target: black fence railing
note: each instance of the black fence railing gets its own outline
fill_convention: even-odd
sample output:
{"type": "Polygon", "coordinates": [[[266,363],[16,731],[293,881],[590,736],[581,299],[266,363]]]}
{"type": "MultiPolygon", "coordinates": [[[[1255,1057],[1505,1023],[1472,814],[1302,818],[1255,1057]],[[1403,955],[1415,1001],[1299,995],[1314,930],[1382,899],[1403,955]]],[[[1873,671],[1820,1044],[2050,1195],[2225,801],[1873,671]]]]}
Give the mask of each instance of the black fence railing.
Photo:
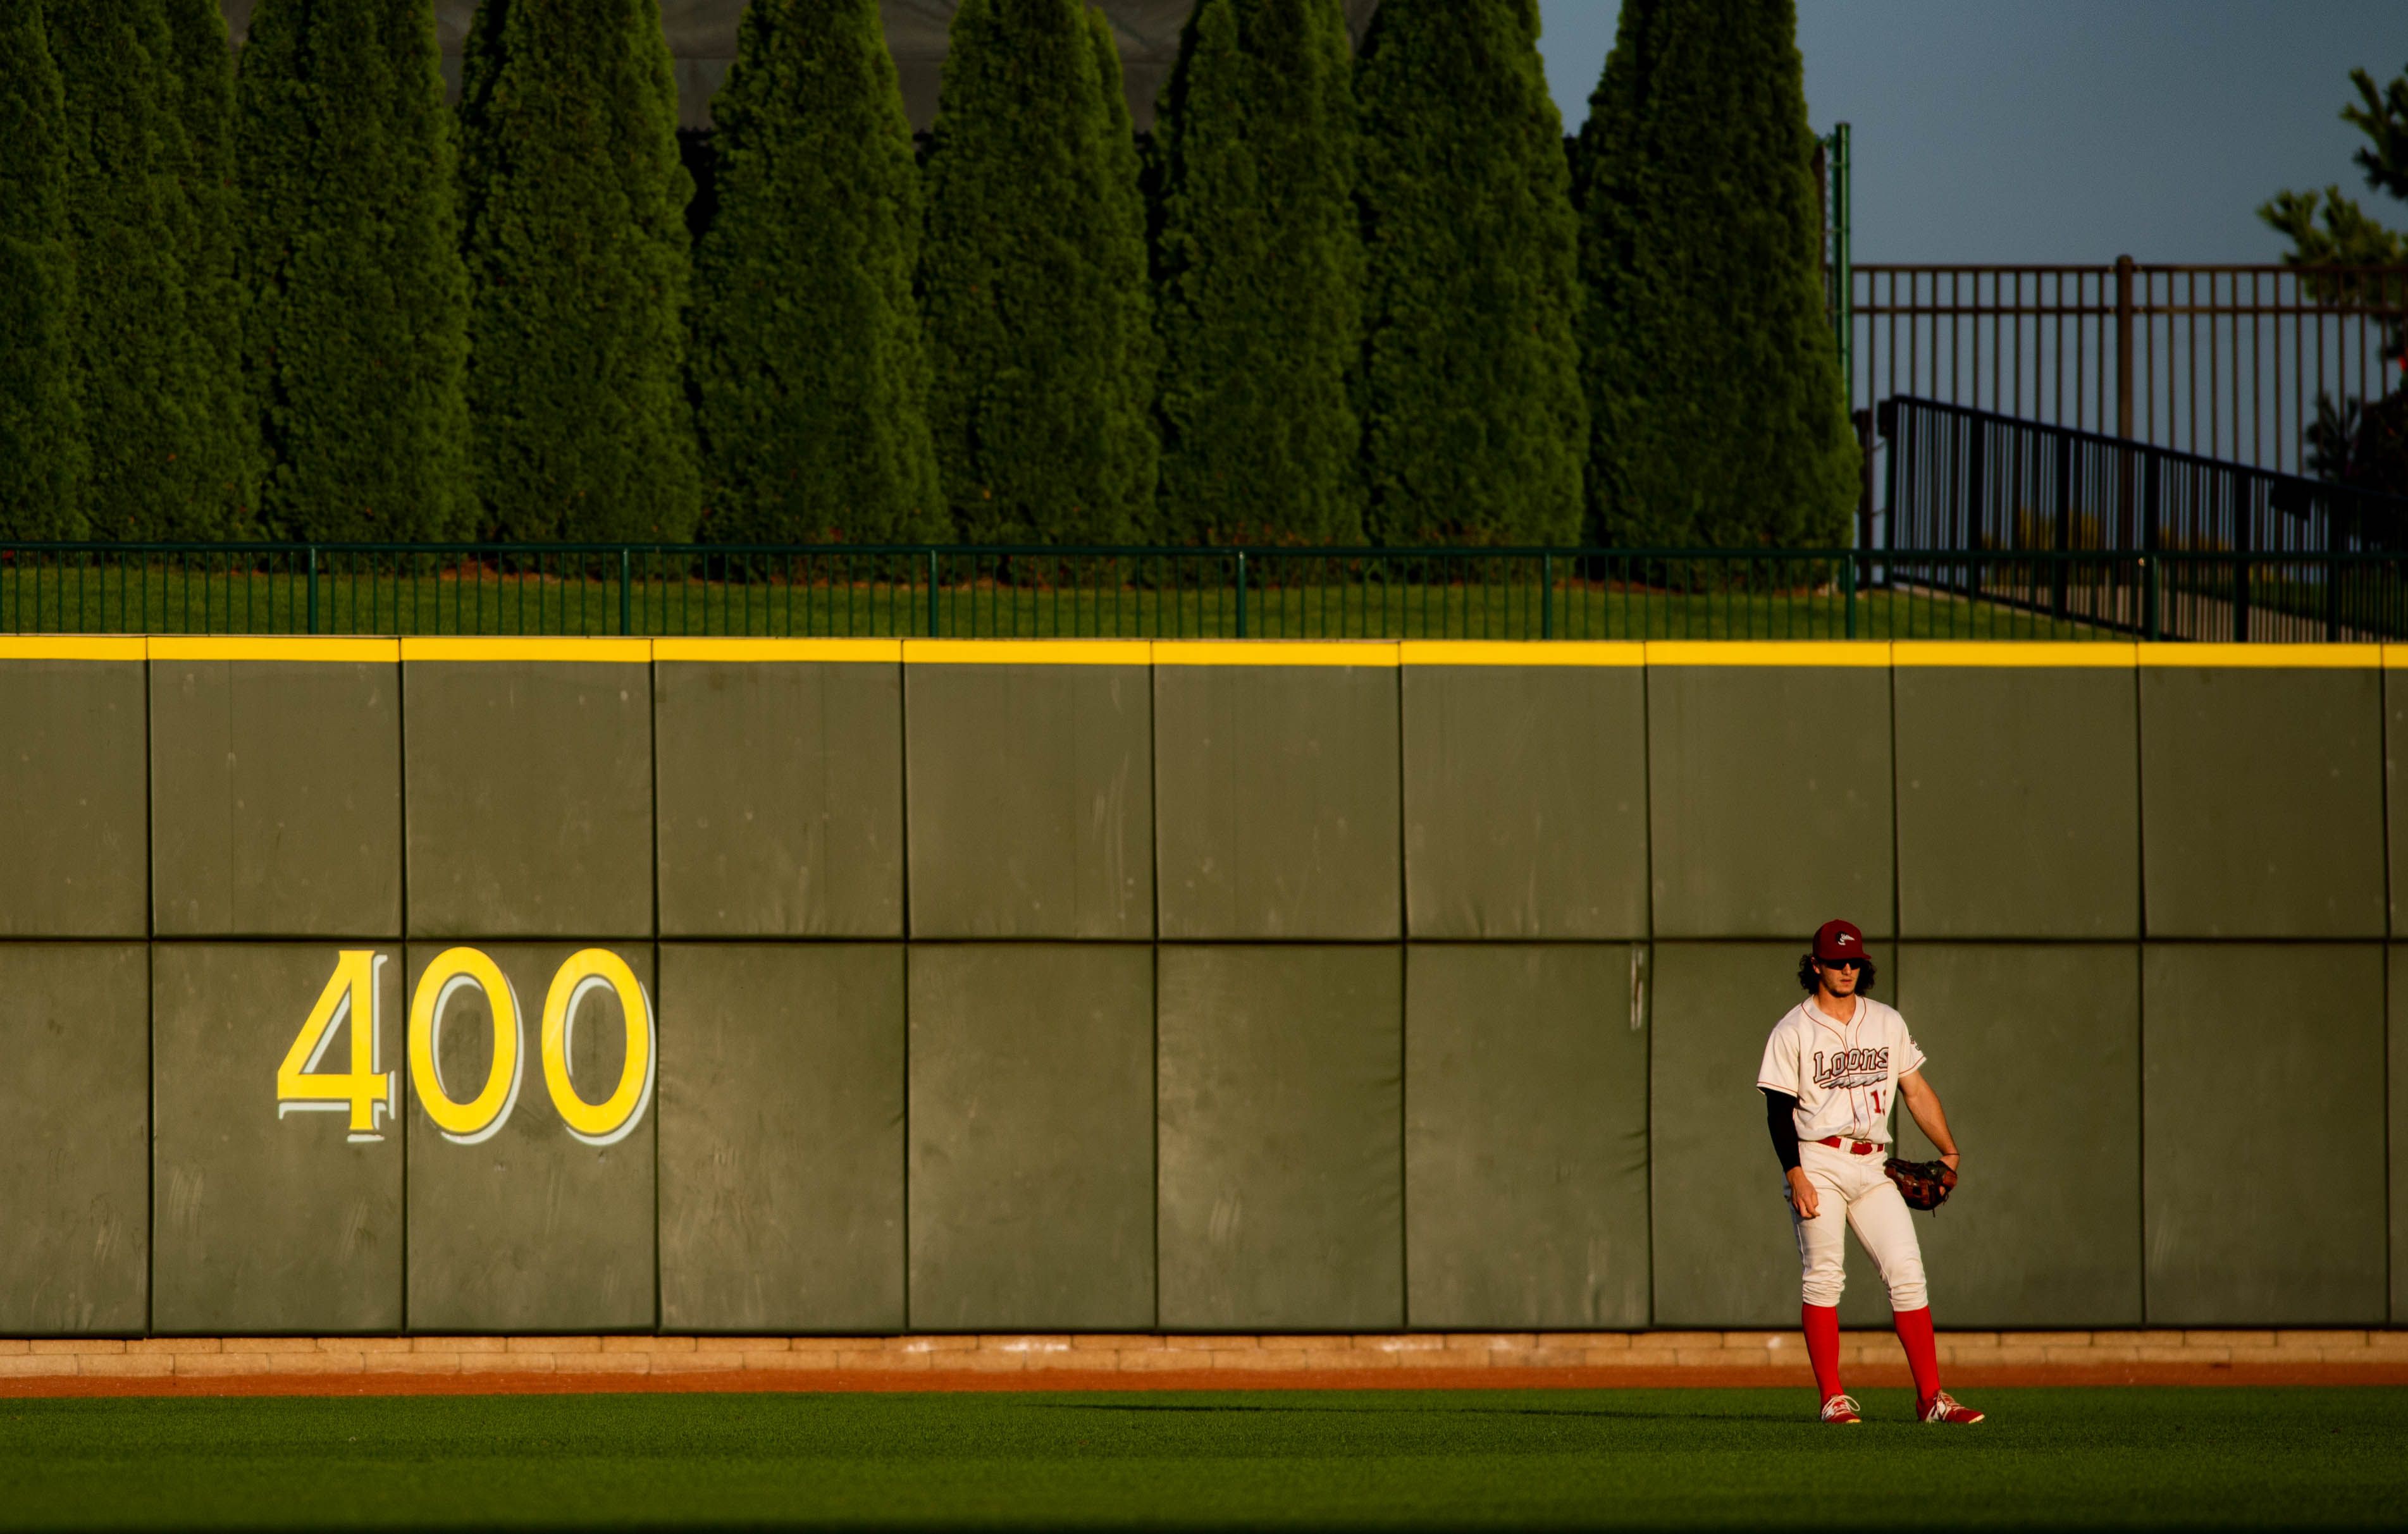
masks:
{"type": "MultiPolygon", "coordinates": [[[[2345,430],[2351,403],[2372,404],[2398,388],[2408,319],[2408,267],[2148,265],[2124,257],[2112,264],[2062,266],[1855,265],[1848,271],[1851,396],[1866,429],[1879,402],[1894,394],[1936,400],[2293,474],[2312,471],[2319,439],[2345,430]]],[[[1884,474],[1869,476],[1860,543],[1910,542],[1878,532],[1888,506],[1874,504],[1884,474]]],[[[1887,445],[1870,434],[1867,445],[1877,459],[1887,445]]]]}
{"type": "Polygon", "coordinates": [[[1885,580],[1920,578],[1979,600],[2038,603],[2052,614],[2178,638],[2325,640],[2400,635],[2401,550],[2408,547],[2408,500],[1931,400],[1899,397],[1882,405],[1879,424],[1887,442],[1888,532],[1899,547],[1927,553],[1900,556],[1885,580]],[[2044,593],[1965,584],[1968,568],[1943,572],[1919,562],[1931,551],[2068,556],[2044,593]],[[2076,556],[2105,556],[2158,572],[2143,592],[2076,578],[2076,556]]]}
{"type": "Polygon", "coordinates": [[[1454,638],[1530,640],[1911,638],[2010,639],[2207,638],[2319,640],[2408,636],[2408,555],[2379,551],[2242,554],[2193,547],[2145,549],[2002,546],[1973,541],[1952,547],[1795,550],[815,547],[0,544],[0,633],[628,635],[1231,638],[1454,638]]]}

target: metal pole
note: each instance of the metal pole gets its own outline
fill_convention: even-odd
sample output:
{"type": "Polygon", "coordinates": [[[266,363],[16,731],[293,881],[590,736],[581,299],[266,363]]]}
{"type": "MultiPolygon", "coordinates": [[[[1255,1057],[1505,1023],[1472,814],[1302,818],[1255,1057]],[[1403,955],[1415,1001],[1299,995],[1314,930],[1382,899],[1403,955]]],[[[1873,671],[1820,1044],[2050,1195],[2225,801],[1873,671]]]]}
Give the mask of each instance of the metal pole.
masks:
{"type": "Polygon", "coordinates": [[[1553,552],[1546,552],[1541,557],[1542,586],[1541,592],[1541,639],[1550,639],[1554,636],[1553,607],[1553,552]]]}
{"type": "Polygon", "coordinates": [[[1844,608],[1844,635],[1852,641],[1856,637],[1856,591],[1857,584],[1856,566],[1857,555],[1852,551],[1842,557],[1843,604],[1844,608]]]}
{"type": "Polygon", "coordinates": [[[619,552],[619,634],[625,636],[632,634],[632,549],[624,544],[619,552]]]}
{"type": "Polygon", "coordinates": [[[2059,621],[2068,618],[2070,574],[2069,558],[2072,546],[2073,495],[2072,491],[2073,439],[2070,433],[2058,434],[2055,458],[2056,521],[2055,543],[2057,559],[2053,583],[2053,613],[2059,621]]]}
{"type": "MultiPolygon", "coordinates": [[[[2144,639],[2154,643],[2160,638],[2162,582],[2158,543],[2159,531],[2158,502],[2160,484],[2158,462],[2153,455],[2144,465],[2144,503],[2142,511],[2144,556],[2143,562],[2147,582],[2144,597],[2144,639]]],[[[2118,450],[2128,462],[2130,454],[2118,450]]]]}
{"type": "Polygon", "coordinates": [[[1242,639],[1248,637],[1248,613],[1247,554],[1242,548],[1237,551],[1236,561],[1236,637],[1242,639]]]}
{"type": "Polygon", "coordinates": [[[311,544],[307,552],[307,633],[313,635],[319,632],[318,549],[311,544]]]}
{"type": "Polygon", "coordinates": [[[939,623],[939,572],[938,549],[930,548],[926,555],[927,595],[926,604],[926,635],[931,638],[938,637],[939,623]]]}
{"type": "Polygon", "coordinates": [[[2133,436],[2134,414],[2134,327],[2135,306],[2134,294],[2135,263],[2129,255],[2120,255],[2115,264],[2117,347],[2116,370],[2117,396],[2117,435],[2128,439],[2133,436]]]}

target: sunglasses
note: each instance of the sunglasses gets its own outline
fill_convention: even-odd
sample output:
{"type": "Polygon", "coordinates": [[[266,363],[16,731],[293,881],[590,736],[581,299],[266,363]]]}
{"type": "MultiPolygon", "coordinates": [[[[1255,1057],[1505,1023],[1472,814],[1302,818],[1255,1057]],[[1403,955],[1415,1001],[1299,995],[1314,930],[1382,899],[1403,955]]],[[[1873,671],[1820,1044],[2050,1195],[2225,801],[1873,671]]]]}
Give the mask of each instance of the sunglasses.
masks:
{"type": "Polygon", "coordinates": [[[1858,971],[1863,967],[1864,960],[1857,959],[1844,959],[1836,960],[1817,960],[1826,969],[1858,971]]]}

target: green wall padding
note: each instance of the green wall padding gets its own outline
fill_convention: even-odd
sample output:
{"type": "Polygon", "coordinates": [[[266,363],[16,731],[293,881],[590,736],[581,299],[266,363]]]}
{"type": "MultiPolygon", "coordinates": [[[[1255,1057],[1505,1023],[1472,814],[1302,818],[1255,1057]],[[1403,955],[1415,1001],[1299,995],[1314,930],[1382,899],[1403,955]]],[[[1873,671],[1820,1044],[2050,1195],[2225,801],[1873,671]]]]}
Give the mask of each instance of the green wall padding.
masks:
{"type": "Polygon", "coordinates": [[[906,667],[910,931],[917,938],[1135,939],[1153,934],[1153,812],[1152,714],[1147,668],[1142,666],[917,664],[906,667]]]}
{"type": "Polygon", "coordinates": [[[1424,939],[1644,939],[1648,929],[1645,673],[1639,667],[1406,666],[1402,677],[1406,889],[1409,931],[1424,939]]]}
{"type": "Polygon", "coordinates": [[[402,931],[402,817],[398,663],[158,660],[151,665],[150,761],[155,926],[160,936],[306,936],[400,938],[402,931]]]}
{"type": "Polygon", "coordinates": [[[1168,1330],[1370,1330],[1403,1324],[1401,1085],[1402,958],[1394,946],[1228,946],[1162,948],[1159,1001],[1160,1326],[1168,1330]]]}
{"type": "Polygon", "coordinates": [[[2147,1316],[2150,1326],[2360,1326],[2383,1321],[2388,1313],[2385,1126],[2384,950],[2366,945],[2150,945],[2143,953],[2143,1102],[2147,1316]]]}
{"type": "Polygon", "coordinates": [[[2200,938],[2380,937],[2386,933],[2381,674],[2372,669],[2149,666],[2140,672],[2146,922],[2151,937],[2200,938]]]}
{"type": "Polygon", "coordinates": [[[1672,666],[1649,669],[1649,771],[1654,933],[1659,938],[1801,938],[1835,916],[1855,921],[1868,936],[1887,936],[1893,925],[1893,840],[1889,672],[1886,668],[1672,666]]]}
{"type": "Polygon", "coordinates": [[[1152,1327],[1154,1308],[1154,952],[1139,945],[921,945],[910,950],[910,1323],[917,1330],[1129,1330],[1152,1327]]]}
{"type": "MultiPolygon", "coordinates": [[[[276,1072],[338,965],[335,944],[160,944],[151,955],[152,1230],[151,1327],[162,1334],[337,1333],[394,1330],[403,1325],[403,1143],[399,1125],[380,1115],[374,1142],[351,1142],[347,1113],[306,1111],[279,1115],[276,1072]]],[[[387,1071],[406,1072],[401,956],[388,945],[379,973],[376,1060],[387,1071]]],[[[320,1069],[344,1070],[349,1058],[348,1035],[337,1035],[320,1069]]]]}
{"type": "Polygon", "coordinates": [[[1627,945],[1415,945],[1406,957],[1406,1170],[1408,1324],[1453,1329],[1620,1328],[1645,1327],[1649,1317],[1647,1083],[1643,949],[1627,945]]]}
{"type": "Polygon", "coordinates": [[[411,937],[649,937],[653,930],[651,667],[642,664],[543,661],[408,661],[404,663],[408,927],[411,937]]]}
{"type": "Polygon", "coordinates": [[[661,1325],[673,1331],[756,1333],[899,1331],[905,1326],[904,1125],[905,955],[900,944],[664,945],[661,950],[662,1053],[659,1084],[661,1325]]]}
{"type": "MultiPolygon", "coordinates": [[[[2134,1328],[2143,1324],[2140,1093],[2141,985],[2139,948],[2133,945],[1931,945],[1905,948],[1895,1000],[1929,1062],[1926,1070],[1963,1156],[1961,1186],[1941,1212],[1916,1221],[1939,1326],[1961,1328],[2134,1328]]],[[[1918,1160],[1937,1154],[1901,1102],[1892,1124],[1903,1154],[1918,1160]]]]}
{"type": "Polygon", "coordinates": [[[2388,1118],[2390,1249],[2390,1319],[2395,1326],[2408,1325],[2408,953],[2396,946],[2386,951],[2388,978],[2388,1118]]]}
{"type": "Polygon", "coordinates": [[[1899,909],[1901,935],[1912,938],[2130,939],[2140,933],[2140,815],[2136,681],[2131,669],[1902,666],[1896,672],[1899,909]]]}
{"type": "MultiPolygon", "coordinates": [[[[656,1323],[656,1101],[617,1143],[598,1147],[575,1139],[549,1094],[538,1049],[545,997],[557,968],[576,950],[571,945],[480,944],[514,990],[521,1017],[522,1084],[513,1110],[488,1139],[458,1143],[438,1132],[413,1091],[408,1118],[408,1303],[409,1326],[419,1331],[595,1331],[652,1328],[656,1323]]],[[[571,1078],[584,1101],[607,1100],[624,1062],[624,1012],[607,991],[580,1010],[571,1078]]],[[[442,1030],[441,1076],[453,1098],[467,1099],[485,1081],[492,1056],[492,1016],[480,994],[471,988],[454,1001],[442,1030]]],[[[655,1000],[652,948],[647,945],[610,945],[655,1000]]],[[[412,943],[408,951],[411,989],[442,945],[412,943]]]]}
{"type": "Polygon", "coordinates": [[[149,933],[146,866],[149,853],[144,665],[137,661],[0,660],[0,847],[6,847],[7,875],[0,880],[0,937],[146,937],[149,933]]]}
{"type": "MultiPolygon", "coordinates": [[[[2386,803],[2386,840],[2388,858],[2388,933],[2395,937],[2408,937],[2408,914],[2401,909],[2408,901],[2408,805],[2386,803]]],[[[2387,670],[2384,673],[2385,703],[2385,780],[2387,795],[2398,779],[2399,764],[2408,760],[2408,671],[2387,670]]]]}
{"type": "MultiPolygon", "coordinates": [[[[1650,992],[1650,1120],[1655,1326],[1671,1328],[1789,1328],[1797,1325],[1800,1300],[1800,1268],[1782,1173],[1770,1142],[1763,1096],[1755,1085],[1768,1036],[1780,1018],[1802,998],[1795,974],[1812,932],[1784,943],[1656,945],[1650,992]]],[[[1890,1311],[1879,1273],[1850,1235],[1841,1319],[1855,1328],[1886,1326],[1890,1311]]],[[[1870,943],[1878,973],[1874,996],[1895,997],[1898,956],[1890,944],[1870,943]]]]}
{"type": "Polygon", "coordinates": [[[141,1332],[146,1328],[150,1235],[148,1145],[149,957],[144,945],[106,944],[0,944],[0,1121],[9,1128],[0,1157],[0,1336],[141,1332]]]}
{"type": "Polygon", "coordinates": [[[1161,929],[1164,939],[1386,939],[1401,932],[1398,679],[1394,667],[1168,665],[1154,672],[1161,929]]]}
{"type": "Polygon", "coordinates": [[[655,666],[660,922],[665,937],[899,937],[903,935],[903,859],[901,668],[896,664],[662,661],[655,666]]]}

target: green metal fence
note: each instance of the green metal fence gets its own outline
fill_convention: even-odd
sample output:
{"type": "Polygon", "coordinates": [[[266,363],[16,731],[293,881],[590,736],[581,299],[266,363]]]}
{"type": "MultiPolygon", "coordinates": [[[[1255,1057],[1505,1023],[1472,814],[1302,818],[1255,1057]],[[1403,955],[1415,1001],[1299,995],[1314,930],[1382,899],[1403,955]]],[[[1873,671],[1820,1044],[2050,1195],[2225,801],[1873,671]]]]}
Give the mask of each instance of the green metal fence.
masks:
{"type": "Polygon", "coordinates": [[[2367,640],[2408,634],[2408,554],[2293,556],[2071,551],[838,547],[0,544],[0,632],[845,636],[1622,639],[1899,638],[2367,640]],[[2230,592],[2254,593],[2237,631],[2230,592]]]}

